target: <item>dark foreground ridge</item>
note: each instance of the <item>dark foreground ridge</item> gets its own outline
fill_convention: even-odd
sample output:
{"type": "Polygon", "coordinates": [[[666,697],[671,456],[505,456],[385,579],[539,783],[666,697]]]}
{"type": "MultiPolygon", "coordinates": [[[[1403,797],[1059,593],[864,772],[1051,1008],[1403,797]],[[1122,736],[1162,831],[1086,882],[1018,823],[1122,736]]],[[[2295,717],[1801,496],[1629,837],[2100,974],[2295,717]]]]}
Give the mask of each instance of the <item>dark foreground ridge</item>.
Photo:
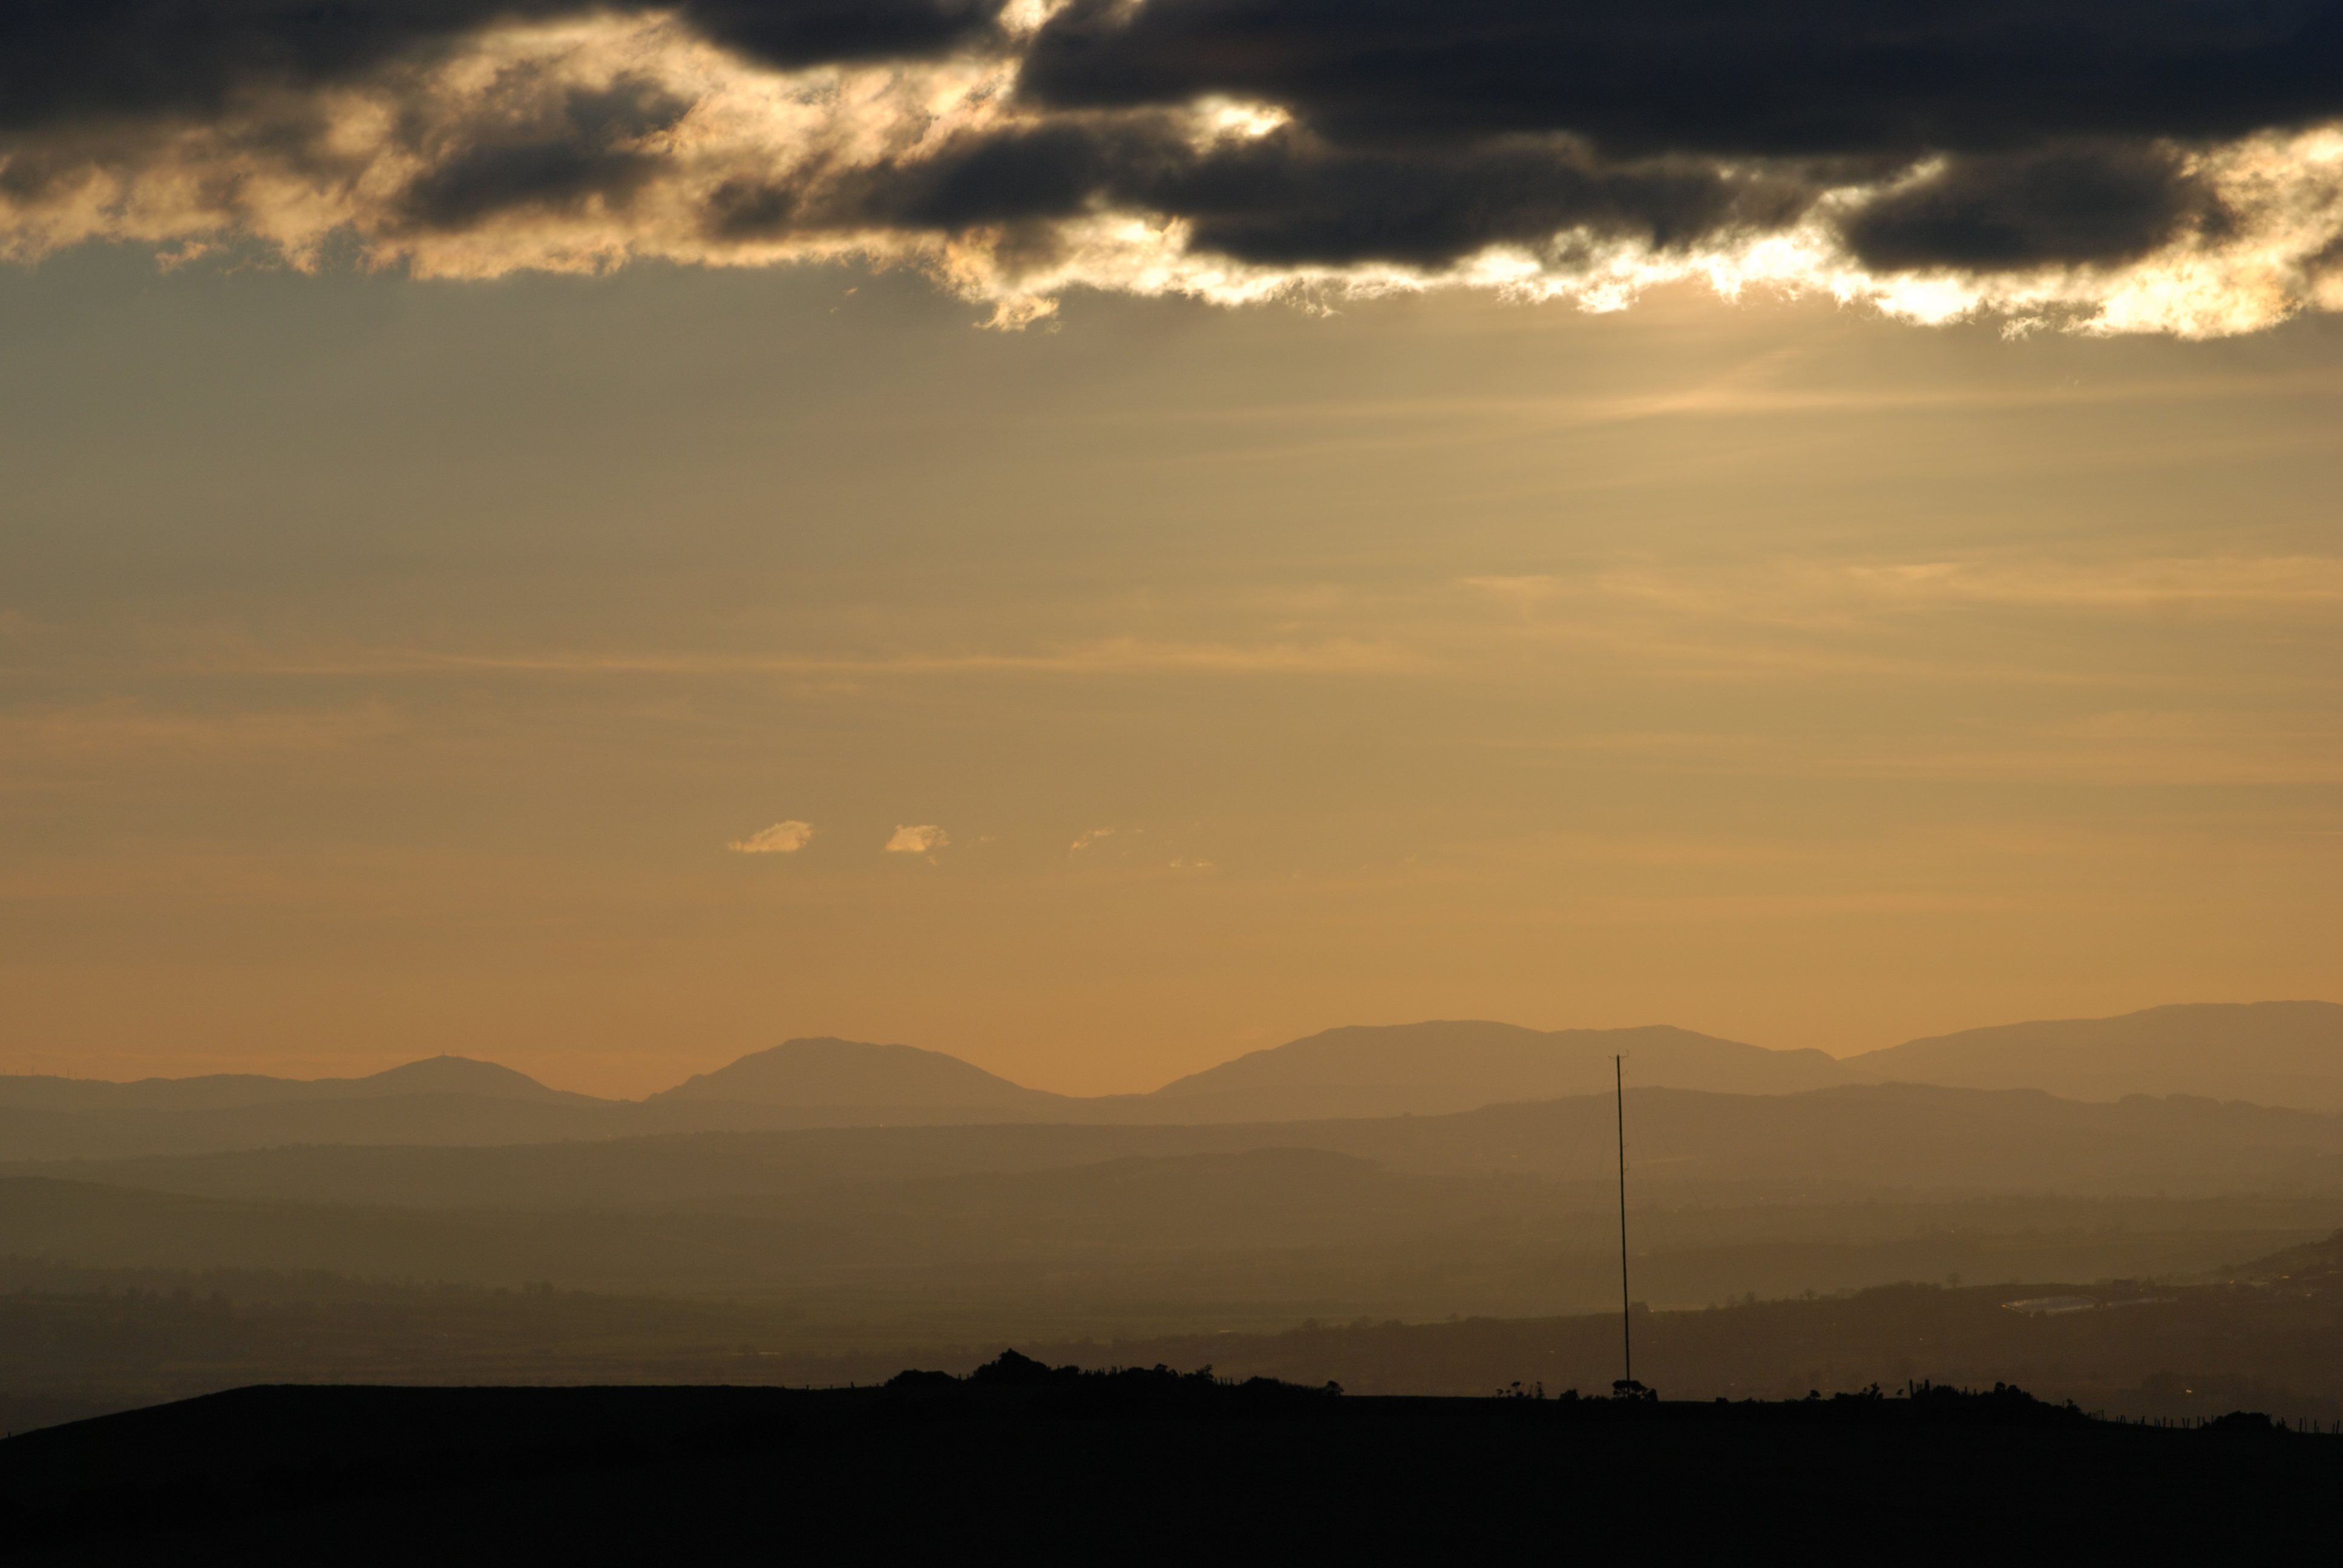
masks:
{"type": "Polygon", "coordinates": [[[1793,1402],[1667,1402],[1634,1390],[1623,1397],[1363,1398],[1261,1378],[1237,1382],[1164,1369],[1053,1369],[1011,1352],[967,1377],[910,1371],[876,1388],[256,1386],[45,1430],[0,1442],[0,1502],[14,1538],[56,1560],[110,1558],[128,1543],[317,1551],[362,1562],[709,1549],[748,1543],[870,1548],[979,1543],[1157,1558],[1215,1537],[1255,1542],[1482,1544],[1551,1542],[1554,1532],[1655,1531],[1673,1543],[1751,1542],[1793,1520],[1830,1519],[1833,1530],[1910,1528],[1913,1511],[1957,1510],[1945,1526],[1999,1533],[2088,1513],[2093,1544],[2236,1530],[2236,1499],[2253,1496],[2252,1537],[2265,1543],[2306,1527],[2343,1465],[2343,1439],[2295,1432],[2245,1415],[2194,1429],[2122,1426],[2001,1386],[1981,1393],[1931,1386],[1793,1402]]]}

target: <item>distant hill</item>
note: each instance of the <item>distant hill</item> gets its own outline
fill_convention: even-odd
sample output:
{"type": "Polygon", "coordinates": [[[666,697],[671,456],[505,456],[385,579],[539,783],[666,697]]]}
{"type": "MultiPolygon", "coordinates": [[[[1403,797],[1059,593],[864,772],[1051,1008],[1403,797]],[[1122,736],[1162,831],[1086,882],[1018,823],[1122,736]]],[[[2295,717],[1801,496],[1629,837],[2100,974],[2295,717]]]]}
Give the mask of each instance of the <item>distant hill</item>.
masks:
{"type": "Polygon", "coordinates": [[[951,1109],[1005,1113],[1016,1121],[1071,1110],[1075,1102],[1062,1096],[1025,1088],[946,1054],[900,1044],[870,1044],[831,1038],[794,1039],[647,1098],[646,1105],[713,1101],[796,1109],[848,1108],[869,1111],[883,1121],[890,1111],[951,1109]]]}
{"type": "Polygon", "coordinates": [[[0,1075],[0,1108],[74,1112],[138,1111],[180,1112],[277,1104],[417,1096],[456,1095],[535,1103],[592,1106],[615,1103],[579,1093],[554,1090],[524,1074],[498,1064],[443,1054],[356,1079],[295,1080],[248,1074],[216,1074],[180,1079],[153,1078],[126,1082],[43,1075],[0,1075]]]}
{"type": "Polygon", "coordinates": [[[524,1074],[495,1063],[445,1054],[398,1066],[362,1079],[314,1081],[305,1086],[313,1099],[353,1099],[417,1095],[465,1095],[548,1104],[606,1106],[616,1102],[572,1091],[554,1090],[524,1074]]]}
{"type": "Polygon", "coordinates": [[[2071,1100],[2112,1101],[2134,1094],[2187,1094],[2318,1111],[2343,1111],[2343,1006],[2321,1001],[2270,1001],[2248,1004],[2168,1005],[2109,1019],[2046,1020],[1984,1028],[1925,1039],[1845,1059],[1838,1064],[1848,1081],[1900,1081],[1985,1089],[2032,1088],[2071,1100]]]}
{"type": "Polygon", "coordinates": [[[1453,1114],[1463,1111],[1603,1094],[1612,1084],[1612,1057],[1624,1055],[1626,1087],[1775,1097],[1851,1084],[1921,1084],[1981,1090],[2032,1089],[2072,1101],[2180,1095],[2311,1111],[2343,1111],[2343,1005],[2296,1001],[2164,1007],[2112,1019],[2040,1021],[1961,1031],[1836,1060],[1815,1050],[1775,1050],[1669,1027],[1542,1031],[1493,1021],[1455,1020],[1335,1029],[1241,1057],[1145,1093],[1076,1099],[1027,1088],[940,1051],[830,1038],[790,1040],[637,1102],[560,1091],[498,1064],[442,1055],[361,1078],[298,1081],[244,1074],[115,1082],[53,1077],[0,1077],[0,1161],[130,1158],[316,1144],[502,1145],[724,1131],[1046,1123],[1195,1127],[1453,1114]]]}
{"type": "Polygon", "coordinates": [[[1613,1056],[1624,1054],[1626,1081],[1633,1087],[1694,1088],[1722,1093],[1790,1093],[1843,1081],[1837,1062],[1820,1050],[1772,1050],[1668,1027],[1543,1031],[1497,1022],[1460,1020],[1336,1029],[1247,1055],[1176,1081],[1142,1099],[1147,1110],[1181,1121],[1443,1114],[1487,1105],[1601,1092],[1613,1086],[1613,1056]]]}
{"type": "Polygon", "coordinates": [[[123,1083],[51,1077],[0,1077],[0,1160],[116,1159],[264,1149],[295,1144],[478,1146],[608,1140],[669,1132],[1074,1120],[1082,1102],[1022,1088],[940,1052],[819,1039],[789,1041],[638,1103],[561,1091],[497,1064],[443,1055],[363,1078],[304,1081],[236,1074],[123,1083]]]}

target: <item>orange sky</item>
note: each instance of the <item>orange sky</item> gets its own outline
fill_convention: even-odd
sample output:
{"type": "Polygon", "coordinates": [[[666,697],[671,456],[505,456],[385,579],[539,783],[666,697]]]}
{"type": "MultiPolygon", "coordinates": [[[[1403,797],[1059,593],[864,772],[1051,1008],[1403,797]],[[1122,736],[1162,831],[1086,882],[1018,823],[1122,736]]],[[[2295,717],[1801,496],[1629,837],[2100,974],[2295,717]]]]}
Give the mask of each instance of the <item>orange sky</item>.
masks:
{"type": "Polygon", "coordinates": [[[1468,1015],[1547,1027],[1670,1022],[1769,1045],[1851,1052],[1955,1027],[2194,1000],[2343,996],[2343,540],[2338,535],[2343,328],[2326,317],[2214,344],[1895,325],[1863,308],[1664,289],[1612,316],[1461,297],[1351,303],[1332,316],[1071,295],[1055,328],[999,334],[914,278],[821,270],[462,282],[190,266],[86,250],[0,276],[5,563],[0,591],[0,1071],[360,1073],[439,1050],[498,1059],[565,1088],[639,1095],[797,1033],[907,1040],[1063,1092],[1132,1091],[1326,1025],[1468,1015]]]}

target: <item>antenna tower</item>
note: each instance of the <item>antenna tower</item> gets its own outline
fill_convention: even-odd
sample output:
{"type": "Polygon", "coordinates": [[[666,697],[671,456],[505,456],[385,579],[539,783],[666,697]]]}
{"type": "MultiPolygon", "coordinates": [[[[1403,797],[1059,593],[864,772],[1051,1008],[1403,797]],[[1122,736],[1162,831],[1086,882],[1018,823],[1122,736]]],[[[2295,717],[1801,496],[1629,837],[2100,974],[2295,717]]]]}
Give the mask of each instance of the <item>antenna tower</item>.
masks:
{"type": "Polygon", "coordinates": [[[1632,1318],[1629,1288],[1626,1209],[1624,1192],[1624,1057],[1614,1055],[1614,1087],[1617,1112],[1619,1199],[1621,1260],[1624,1383],[1630,1392],[1634,1382],[1632,1366],[1632,1318]]]}

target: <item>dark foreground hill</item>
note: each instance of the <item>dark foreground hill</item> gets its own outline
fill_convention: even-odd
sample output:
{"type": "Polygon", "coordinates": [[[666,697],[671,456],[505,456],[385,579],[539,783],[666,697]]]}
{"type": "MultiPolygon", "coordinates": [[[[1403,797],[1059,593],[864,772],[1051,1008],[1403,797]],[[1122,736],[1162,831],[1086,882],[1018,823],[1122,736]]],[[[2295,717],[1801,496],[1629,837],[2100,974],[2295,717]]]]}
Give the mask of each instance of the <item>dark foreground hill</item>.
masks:
{"type": "Polygon", "coordinates": [[[1082,1374],[1007,1356],[961,1381],[930,1372],[865,1390],[258,1387],[62,1427],[0,1442],[0,1496],[15,1545],[53,1560],[107,1561],[141,1547],[374,1562],[679,1559],[717,1550],[900,1559],[914,1553],[1171,1561],[1211,1552],[1410,1552],[1786,1550],[1826,1557],[1959,1536],[2000,1556],[2245,1541],[2264,1554],[2315,1542],[2343,1439],[2282,1430],[2251,1415],[2191,1430],[2112,1425],[2005,1388],[1975,1394],[1936,1389],[1781,1404],[1593,1400],[1355,1398],[1327,1389],[1148,1371],[1082,1374]]]}

